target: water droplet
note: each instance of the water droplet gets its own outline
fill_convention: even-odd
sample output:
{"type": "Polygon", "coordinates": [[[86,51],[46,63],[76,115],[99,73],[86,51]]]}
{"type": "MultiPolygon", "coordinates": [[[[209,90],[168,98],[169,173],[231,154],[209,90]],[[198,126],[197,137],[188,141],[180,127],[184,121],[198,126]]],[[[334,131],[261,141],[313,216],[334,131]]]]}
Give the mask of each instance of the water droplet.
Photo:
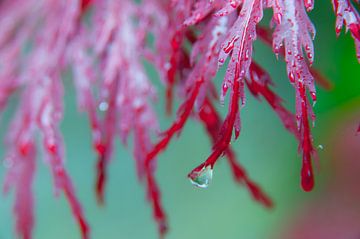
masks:
{"type": "Polygon", "coordinates": [[[276,45],[273,47],[273,50],[277,57],[278,57],[280,51],[280,47],[276,45]]]}
{"type": "Polygon", "coordinates": [[[318,149],[323,150],[324,148],[322,144],[319,144],[317,147],[318,149]]]}
{"type": "Polygon", "coordinates": [[[341,29],[342,29],[341,25],[337,25],[335,30],[336,32],[337,37],[339,37],[340,33],[341,33],[341,29]]]}
{"type": "Polygon", "coordinates": [[[106,151],[106,145],[102,144],[104,143],[99,142],[97,143],[95,143],[94,146],[95,149],[99,155],[104,155],[106,151]]]}
{"type": "Polygon", "coordinates": [[[244,58],[246,62],[249,58],[249,50],[246,50],[245,53],[245,58],[244,58]]]}
{"type": "Polygon", "coordinates": [[[279,11],[279,13],[276,13],[275,16],[275,21],[279,24],[281,24],[282,19],[282,15],[279,11]]]}
{"type": "Polygon", "coordinates": [[[311,97],[314,102],[316,102],[317,99],[316,92],[312,91],[313,92],[310,92],[311,97]]]}
{"type": "Polygon", "coordinates": [[[168,62],[166,62],[163,67],[164,67],[165,70],[169,70],[171,68],[171,64],[168,62]]]}
{"type": "Polygon", "coordinates": [[[234,0],[232,0],[230,3],[231,7],[236,8],[237,8],[238,5],[236,1],[234,0]]]}
{"type": "Polygon", "coordinates": [[[288,76],[291,83],[294,83],[295,82],[295,78],[293,73],[291,71],[288,76]]]}
{"type": "Polygon", "coordinates": [[[239,77],[240,77],[240,79],[244,78],[245,72],[245,70],[243,69],[241,69],[239,77]]]}
{"type": "Polygon", "coordinates": [[[109,106],[107,102],[104,101],[100,103],[99,106],[99,110],[102,111],[106,111],[107,110],[109,106]]]}
{"type": "Polygon", "coordinates": [[[305,6],[307,11],[311,11],[313,8],[313,4],[314,4],[313,0],[306,0],[305,2],[305,6]]]}
{"type": "Polygon", "coordinates": [[[50,142],[51,143],[47,143],[46,147],[49,153],[54,155],[57,154],[58,149],[56,145],[55,144],[50,142]]]}
{"type": "Polygon", "coordinates": [[[240,129],[239,128],[235,128],[235,133],[234,131],[235,135],[235,140],[238,139],[238,138],[240,134],[240,129]]]}
{"type": "Polygon", "coordinates": [[[200,20],[202,16],[200,15],[202,14],[198,13],[195,15],[195,20],[196,22],[200,20]]]}
{"type": "Polygon", "coordinates": [[[225,96],[228,90],[228,86],[225,82],[222,87],[223,93],[225,96]]]}
{"type": "Polygon", "coordinates": [[[203,188],[207,188],[209,185],[212,179],[213,175],[213,170],[210,164],[209,166],[204,166],[201,170],[197,171],[195,170],[189,174],[189,178],[192,184],[198,187],[203,188]]]}
{"type": "Polygon", "coordinates": [[[308,192],[312,190],[314,186],[314,178],[312,170],[312,167],[310,162],[303,162],[303,166],[301,172],[301,185],[304,191],[308,192]]]}
{"type": "Polygon", "coordinates": [[[297,55],[296,56],[297,60],[301,61],[302,59],[303,61],[303,56],[299,54],[297,55]]]}
{"type": "Polygon", "coordinates": [[[21,144],[20,142],[19,149],[18,147],[19,153],[23,156],[27,156],[28,152],[29,153],[31,146],[29,142],[22,142],[21,144]]]}
{"type": "Polygon", "coordinates": [[[238,39],[238,37],[234,36],[228,43],[226,47],[223,48],[224,52],[227,54],[229,54],[233,49],[235,45],[234,45],[235,43],[238,39]]]}

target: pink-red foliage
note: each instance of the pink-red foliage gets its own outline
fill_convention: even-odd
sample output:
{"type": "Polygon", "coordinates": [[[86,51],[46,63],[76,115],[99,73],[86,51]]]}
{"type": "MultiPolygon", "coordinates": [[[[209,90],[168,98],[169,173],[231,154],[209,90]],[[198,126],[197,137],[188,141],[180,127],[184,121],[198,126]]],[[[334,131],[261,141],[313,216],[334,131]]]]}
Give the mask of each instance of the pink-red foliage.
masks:
{"type": "MultiPolygon", "coordinates": [[[[62,74],[67,70],[71,72],[76,91],[79,109],[87,114],[92,131],[93,147],[98,156],[97,168],[96,191],[98,203],[104,203],[107,169],[114,151],[114,142],[118,136],[125,145],[131,133],[133,142],[133,153],[140,182],[144,184],[160,234],[164,235],[167,229],[166,215],[162,205],[160,191],[155,178],[157,156],[164,150],[175,136],[180,134],[191,115],[203,124],[213,144],[211,153],[207,159],[188,174],[193,183],[205,175],[205,187],[211,179],[214,166],[223,154],[228,159],[235,181],[244,185],[254,199],[267,207],[272,207],[272,201],[247,174],[242,166],[238,163],[229,142],[239,138],[241,129],[240,109],[246,104],[245,91],[246,87],[254,97],[265,100],[278,116],[284,126],[299,142],[299,151],[302,156],[301,183],[303,189],[308,192],[314,187],[313,158],[316,153],[312,143],[311,122],[315,120],[311,102],[316,102],[315,80],[326,89],[332,87],[323,76],[311,67],[314,59],[313,39],[315,35],[315,29],[307,15],[314,7],[314,0],[145,0],[138,2],[130,0],[2,0],[0,6],[0,109],[4,110],[10,97],[16,92],[20,95],[19,104],[13,117],[6,140],[7,150],[4,163],[7,168],[4,191],[14,188],[15,194],[14,212],[17,232],[21,238],[31,239],[34,222],[34,203],[32,189],[37,151],[41,148],[54,179],[55,193],[63,192],[69,202],[71,209],[85,239],[90,237],[88,225],[69,176],[64,166],[65,150],[59,125],[63,116],[63,89],[62,74]],[[285,59],[288,78],[295,91],[295,114],[284,107],[283,101],[273,90],[273,84],[268,73],[257,63],[253,62],[253,44],[257,37],[272,47],[276,56],[280,55],[285,59]],[[171,115],[174,99],[179,98],[183,100],[173,124],[159,136],[155,143],[151,141],[159,129],[152,103],[156,98],[156,91],[144,69],[144,61],[150,62],[157,70],[166,92],[166,112],[171,115]],[[228,112],[223,121],[214,106],[217,100],[223,103],[229,91],[228,112]],[[213,82],[220,67],[227,67],[218,98],[213,82]],[[273,10],[273,15],[269,28],[259,26],[264,10],[269,8],[273,10]],[[42,142],[37,142],[38,134],[42,142]]],[[[360,16],[351,0],[332,0],[336,17],[336,32],[338,36],[344,24],[354,38],[357,57],[360,62],[360,16]]]]}

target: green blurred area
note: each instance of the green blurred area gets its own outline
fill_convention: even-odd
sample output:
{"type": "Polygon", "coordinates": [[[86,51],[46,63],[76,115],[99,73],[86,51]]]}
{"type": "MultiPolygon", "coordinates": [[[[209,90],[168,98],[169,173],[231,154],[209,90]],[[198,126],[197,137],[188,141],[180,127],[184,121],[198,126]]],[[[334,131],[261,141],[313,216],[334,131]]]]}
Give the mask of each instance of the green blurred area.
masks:
{"type": "MultiPolygon", "coordinates": [[[[260,102],[248,94],[246,106],[241,110],[242,124],[241,137],[232,146],[252,179],[259,183],[275,202],[275,208],[268,210],[254,202],[244,187],[235,183],[225,160],[220,160],[216,166],[212,184],[206,190],[193,187],[186,176],[192,169],[206,159],[211,149],[210,141],[201,125],[192,120],[187,123],[180,137],[172,142],[169,147],[158,159],[157,179],[162,191],[162,200],[168,216],[170,229],[167,239],[201,238],[214,239],[222,238],[231,239],[261,239],[274,238],[296,210],[306,201],[317,195],[326,184],[327,170],[327,138],[332,129],[332,124],[360,106],[360,67],[356,59],[353,41],[349,34],[342,33],[340,39],[336,38],[334,28],[335,21],[330,1],[317,1],[314,10],[310,15],[317,29],[315,44],[315,68],[319,69],[335,86],[329,92],[318,87],[318,101],[314,109],[317,116],[316,126],[313,131],[315,146],[324,144],[324,149],[319,152],[320,163],[325,166],[317,175],[317,184],[313,193],[305,193],[299,188],[301,159],[297,152],[297,142],[283,127],[276,115],[265,102],[260,102]]],[[[98,207],[95,199],[94,190],[96,156],[91,148],[91,136],[86,115],[77,113],[75,93],[68,78],[65,99],[65,117],[61,127],[66,144],[66,166],[69,171],[91,227],[92,239],[147,239],[158,238],[156,226],[152,218],[152,212],[145,195],[143,186],[137,181],[131,143],[126,148],[118,142],[114,156],[109,169],[109,178],[106,190],[106,206],[98,207]]],[[[39,155],[35,186],[36,210],[36,225],[33,239],[79,239],[80,233],[62,194],[58,199],[54,198],[51,174],[39,155]]],[[[294,109],[294,90],[288,81],[284,63],[281,58],[277,61],[271,49],[260,43],[255,43],[255,60],[270,72],[276,86],[275,90],[285,99],[288,108],[294,109]]],[[[1,195],[0,200],[0,239],[9,239],[16,238],[13,227],[12,205],[13,195],[6,196],[1,195]]],[[[164,116],[164,104],[163,89],[159,88],[159,102],[155,107],[161,116],[160,123],[163,130],[172,123],[173,117],[168,118],[164,116]]],[[[159,85],[156,74],[153,69],[148,69],[152,80],[159,85]]],[[[4,119],[0,128],[2,138],[8,128],[4,119]]],[[[10,117],[14,104],[5,113],[5,119],[10,117]]],[[[224,116],[228,108],[218,105],[224,116]]],[[[221,75],[215,79],[217,87],[221,82],[221,75]]],[[[5,169],[1,168],[0,175],[3,179],[5,169]]],[[[1,156],[5,150],[1,147],[1,156]]]]}

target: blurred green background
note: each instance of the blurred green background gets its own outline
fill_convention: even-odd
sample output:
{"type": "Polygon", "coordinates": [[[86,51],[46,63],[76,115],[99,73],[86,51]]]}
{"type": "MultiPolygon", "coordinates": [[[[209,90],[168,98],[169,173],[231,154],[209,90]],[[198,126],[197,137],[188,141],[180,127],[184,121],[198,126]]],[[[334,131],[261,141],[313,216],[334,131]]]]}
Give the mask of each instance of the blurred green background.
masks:
{"type": "MultiPolygon", "coordinates": [[[[245,188],[234,182],[227,163],[221,160],[216,166],[212,183],[206,190],[193,187],[186,177],[187,173],[207,157],[211,148],[211,144],[202,126],[192,120],[187,123],[180,137],[172,142],[167,150],[158,159],[157,179],[162,191],[162,200],[168,216],[170,229],[167,239],[223,238],[230,239],[257,239],[278,238],[287,223],[302,205],[321,195],[333,170],[331,167],[330,140],[334,126],[343,119],[354,113],[360,114],[360,67],[356,59],[353,41],[349,34],[343,35],[337,40],[334,31],[335,19],[330,1],[316,1],[315,8],[310,14],[317,30],[315,42],[315,67],[334,83],[334,88],[329,92],[318,87],[318,101],[314,109],[317,116],[316,125],[313,130],[315,146],[322,145],[324,150],[319,150],[320,168],[316,174],[316,189],[310,193],[305,193],[299,188],[301,159],[297,152],[297,142],[282,126],[276,115],[265,102],[260,102],[248,94],[246,107],[242,111],[242,132],[239,140],[232,144],[240,162],[244,165],[252,179],[259,183],[275,202],[275,207],[269,211],[254,202],[245,188]]],[[[69,79],[66,79],[65,116],[62,127],[66,144],[66,166],[71,176],[91,227],[92,239],[147,239],[158,238],[156,225],[153,221],[151,209],[146,200],[143,188],[136,178],[135,165],[131,154],[132,144],[125,148],[117,142],[116,152],[110,166],[105,207],[99,207],[96,202],[93,189],[95,176],[96,157],[91,148],[90,132],[86,116],[77,112],[75,93],[69,79]]],[[[35,185],[36,213],[35,239],[79,239],[80,235],[67,204],[62,195],[56,200],[53,195],[52,179],[48,169],[39,156],[35,185]]],[[[255,58],[263,67],[269,71],[276,85],[276,91],[285,99],[288,108],[294,109],[294,91],[286,76],[285,66],[281,59],[277,61],[271,49],[261,43],[255,42],[255,58]]],[[[0,195],[0,239],[9,239],[16,238],[13,227],[12,207],[13,195],[6,196],[0,195]]],[[[163,130],[172,123],[173,117],[164,117],[164,105],[163,90],[159,88],[159,103],[155,107],[161,116],[160,123],[163,130]]],[[[2,137],[7,129],[7,120],[14,109],[10,106],[0,127],[2,137]]],[[[157,76],[153,69],[148,69],[154,82],[158,84],[157,76]]],[[[224,115],[227,109],[219,105],[219,109],[224,115]]],[[[221,80],[221,74],[215,81],[219,87],[221,80]]],[[[4,176],[4,167],[0,171],[0,178],[4,176]]],[[[1,147],[1,156],[5,150],[1,147]]]]}

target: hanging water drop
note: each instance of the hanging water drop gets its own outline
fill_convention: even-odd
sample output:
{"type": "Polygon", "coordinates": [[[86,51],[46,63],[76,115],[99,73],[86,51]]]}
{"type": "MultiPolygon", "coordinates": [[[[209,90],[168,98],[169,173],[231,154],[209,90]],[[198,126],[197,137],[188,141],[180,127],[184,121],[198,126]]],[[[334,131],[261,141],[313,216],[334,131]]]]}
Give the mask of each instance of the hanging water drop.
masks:
{"type": "Polygon", "coordinates": [[[188,176],[190,180],[191,183],[197,187],[202,188],[207,188],[209,185],[212,179],[213,174],[213,170],[210,164],[207,166],[205,168],[205,166],[200,170],[197,171],[197,170],[192,171],[188,176]]]}
{"type": "Polygon", "coordinates": [[[302,166],[301,173],[301,185],[304,191],[309,192],[313,189],[314,185],[314,179],[311,162],[309,161],[304,161],[302,166]]]}

